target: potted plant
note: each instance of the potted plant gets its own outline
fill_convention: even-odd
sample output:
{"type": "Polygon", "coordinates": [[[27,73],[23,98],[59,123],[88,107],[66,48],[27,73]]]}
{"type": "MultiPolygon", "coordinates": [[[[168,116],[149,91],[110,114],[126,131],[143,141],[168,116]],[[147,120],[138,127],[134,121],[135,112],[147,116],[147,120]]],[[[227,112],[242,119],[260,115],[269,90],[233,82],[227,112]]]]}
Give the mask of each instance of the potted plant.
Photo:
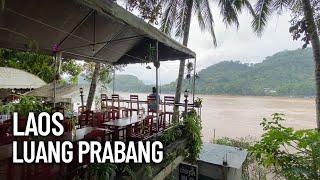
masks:
{"type": "Polygon", "coordinates": [[[194,105],[197,107],[202,107],[202,102],[203,102],[202,98],[197,97],[195,101],[194,100],[194,105]]]}

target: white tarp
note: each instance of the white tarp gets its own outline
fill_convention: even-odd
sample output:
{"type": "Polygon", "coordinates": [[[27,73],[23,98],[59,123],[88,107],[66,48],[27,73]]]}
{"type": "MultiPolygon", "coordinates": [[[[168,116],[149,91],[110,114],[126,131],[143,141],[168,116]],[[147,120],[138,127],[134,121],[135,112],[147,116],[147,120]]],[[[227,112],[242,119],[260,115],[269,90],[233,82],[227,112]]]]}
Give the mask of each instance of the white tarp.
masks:
{"type": "Polygon", "coordinates": [[[36,76],[32,74],[25,71],[13,68],[4,67],[0,67],[0,89],[33,89],[38,88],[42,86],[46,85],[46,84],[43,80],[36,76]]]}

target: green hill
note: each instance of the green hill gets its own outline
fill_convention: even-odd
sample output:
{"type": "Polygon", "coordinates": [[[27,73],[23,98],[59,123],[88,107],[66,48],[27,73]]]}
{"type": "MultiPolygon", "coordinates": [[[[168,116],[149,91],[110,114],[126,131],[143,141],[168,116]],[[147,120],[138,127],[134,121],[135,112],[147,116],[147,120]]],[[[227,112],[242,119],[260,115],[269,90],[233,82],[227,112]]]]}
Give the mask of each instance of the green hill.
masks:
{"type": "MultiPolygon", "coordinates": [[[[143,83],[143,81],[139,80],[136,76],[130,75],[116,75],[115,80],[115,89],[116,91],[133,92],[145,92],[150,91],[150,90],[152,87],[143,83]]],[[[108,86],[111,88],[112,88],[112,83],[108,86]]]]}
{"type": "MultiPolygon", "coordinates": [[[[314,66],[312,58],[312,52],[310,48],[302,50],[303,49],[288,51],[286,50],[265,58],[263,62],[255,64],[247,64],[236,61],[224,61],[208,67],[202,70],[198,73],[199,77],[196,82],[197,84],[196,88],[197,93],[210,94],[221,94],[244,95],[267,95],[290,96],[312,96],[315,94],[314,77],[314,66]]],[[[131,92],[145,92],[150,91],[150,86],[145,85],[134,76],[118,78],[121,83],[117,81],[117,85],[116,89],[124,91],[130,89],[131,92]]],[[[174,92],[176,82],[161,86],[161,92],[174,92]]],[[[184,80],[184,88],[191,88],[191,82],[184,80]]]]}

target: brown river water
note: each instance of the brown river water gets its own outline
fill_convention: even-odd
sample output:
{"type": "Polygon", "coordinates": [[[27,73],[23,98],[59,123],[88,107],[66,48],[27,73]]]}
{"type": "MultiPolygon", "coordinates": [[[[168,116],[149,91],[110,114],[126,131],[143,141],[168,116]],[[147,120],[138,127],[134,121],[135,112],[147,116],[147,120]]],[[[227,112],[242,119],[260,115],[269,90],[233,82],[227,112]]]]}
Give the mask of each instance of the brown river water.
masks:
{"type": "MultiPolygon", "coordinates": [[[[215,138],[224,137],[228,137],[232,138],[245,137],[251,136],[255,139],[259,138],[263,132],[260,123],[264,117],[271,118],[271,115],[276,112],[285,114],[285,118],[286,120],[285,125],[297,129],[316,128],[315,115],[315,103],[314,99],[293,98],[285,97],[269,97],[247,96],[209,95],[197,95],[197,97],[203,97],[202,118],[202,134],[204,142],[212,141],[215,133],[215,138]]],[[[119,95],[124,99],[129,99],[129,93],[125,93],[119,92],[119,95]]],[[[148,94],[134,93],[139,95],[139,100],[145,100],[148,94]]],[[[162,99],[165,95],[161,95],[162,99]]]]}
{"type": "Polygon", "coordinates": [[[271,115],[276,112],[285,114],[286,121],[284,124],[295,129],[316,128],[315,103],[314,99],[291,98],[281,97],[263,97],[241,96],[226,96],[202,95],[204,101],[202,111],[202,127],[203,125],[202,133],[204,141],[212,141],[215,129],[216,138],[227,136],[233,138],[250,136],[254,138],[259,138],[263,132],[260,123],[264,117],[271,118],[271,115]]]}

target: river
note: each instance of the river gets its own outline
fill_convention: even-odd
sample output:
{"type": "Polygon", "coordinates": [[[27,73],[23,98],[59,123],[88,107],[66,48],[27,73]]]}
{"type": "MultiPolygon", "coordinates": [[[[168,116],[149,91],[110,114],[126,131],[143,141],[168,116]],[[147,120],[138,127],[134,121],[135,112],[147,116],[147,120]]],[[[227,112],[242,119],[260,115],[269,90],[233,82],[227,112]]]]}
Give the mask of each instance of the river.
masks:
{"type": "MultiPolygon", "coordinates": [[[[316,128],[315,115],[315,103],[314,99],[293,98],[281,97],[268,97],[250,96],[206,95],[196,95],[203,98],[202,117],[202,134],[204,142],[212,141],[215,133],[215,138],[224,137],[229,137],[233,138],[250,136],[256,139],[260,137],[263,132],[261,126],[259,125],[263,118],[271,118],[271,115],[276,112],[280,113],[284,113],[286,118],[285,125],[297,129],[312,128],[316,128]]],[[[129,99],[129,93],[125,93],[119,92],[120,96],[125,99],[129,99]]],[[[140,100],[145,100],[148,94],[134,93],[139,95],[140,100]]],[[[161,95],[162,98],[165,95],[161,95]]]]}
{"type": "Polygon", "coordinates": [[[202,95],[204,101],[202,111],[202,124],[203,126],[202,133],[204,141],[211,141],[214,136],[214,131],[215,129],[216,138],[227,136],[233,138],[250,136],[254,138],[259,138],[263,132],[260,123],[264,117],[267,118],[271,118],[271,115],[276,112],[285,114],[285,118],[286,120],[284,124],[295,129],[316,128],[315,101],[311,99],[277,97],[263,97],[241,96],[226,96],[206,95],[202,95]]]}

